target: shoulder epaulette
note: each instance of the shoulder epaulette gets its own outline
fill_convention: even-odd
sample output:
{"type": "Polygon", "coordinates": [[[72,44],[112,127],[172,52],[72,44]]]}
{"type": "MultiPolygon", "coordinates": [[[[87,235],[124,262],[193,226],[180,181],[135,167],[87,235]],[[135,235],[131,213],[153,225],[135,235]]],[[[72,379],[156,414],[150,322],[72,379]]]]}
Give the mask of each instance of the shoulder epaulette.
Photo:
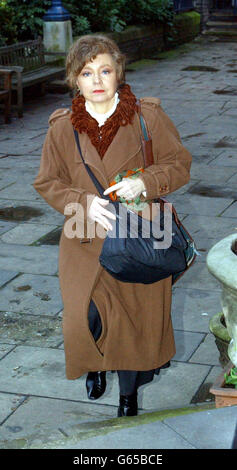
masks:
{"type": "Polygon", "coordinates": [[[145,104],[151,105],[155,107],[155,106],[159,106],[161,103],[161,102],[160,98],[152,97],[144,97],[140,98],[141,103],[145,105],[147,105],[145,104]]]}
{"type": "Polygon", "coordinates": [[[50,115],[50,116],[48,121],[50,126],[51,126],[55,123],[57,119],[65,117],[70,113],[70,109],[68,108],[60,108],[56,110],[50,115]]]}

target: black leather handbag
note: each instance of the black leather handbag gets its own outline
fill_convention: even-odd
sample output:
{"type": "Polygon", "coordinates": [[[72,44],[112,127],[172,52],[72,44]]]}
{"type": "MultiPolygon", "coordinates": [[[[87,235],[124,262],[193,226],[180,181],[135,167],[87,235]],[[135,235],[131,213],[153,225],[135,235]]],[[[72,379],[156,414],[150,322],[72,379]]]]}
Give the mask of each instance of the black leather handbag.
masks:
{"type": "MultiPolygon", "coordinates": [[[[78,133],[74,128],[74,133],[78,149],[86,169],[101,197],[110,200],[110,204],[105,208],[116,214],[116,220],[110,220],[112,227],[105,238],[99,260],[105,270],[118,280],[123,282],[148,284],[153,283],[171,276],[173,285],[191,265],[195,260],[197,253],[194,241],[179,219],[177,214],[173,206],[171,212],[172,221],[170,227],[172,231],[170,235],[170,243],[168,247],[164,248],[159,247],[164,242],[165,226],[165,200],[160,198],[153,201],[158,203],[160,210],[158,210],[157,216],[151,221],[143,218],[135,212],[127,209],[124,205],[117,201],[111,201],[109,197],[103,195],[104,189],[84,160],[81,150],[78,133]]],[[[147,166],[145,157],[148,153],[149,164],[151,164],[151,140],[143,116],[139,112],[142,132],[142,144],[144,156],[144,166],[147,166]]]]}

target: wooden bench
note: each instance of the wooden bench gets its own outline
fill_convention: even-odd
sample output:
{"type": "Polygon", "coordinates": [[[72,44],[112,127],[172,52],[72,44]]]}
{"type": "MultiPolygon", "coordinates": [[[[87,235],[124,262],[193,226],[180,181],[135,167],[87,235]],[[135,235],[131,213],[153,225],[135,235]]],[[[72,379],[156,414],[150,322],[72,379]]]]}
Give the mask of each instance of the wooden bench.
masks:
{"type": "Polygon", "coordinates": [[[12,71],[8,69],[1,69],[0,67],[0,101],[4,101],[4,112],[5,122],[6,124],[10,122],[11,102],[11,83],[12,71]]]}
{"type": "MultiPolygon", "coordinates": [[[[17,91],[17,102],[18,116],[23,117],[23,88],[25,88],[39,83],[43,92],[46,83],[52,80],[63,77],[65,73],[65,67],[55,65],[54,63],[46,63],[45,59],[45,55],[50,55],[44,51],[43,43],[41,38],[38,39],[14,44],[15,45],[0,47],[0,67],[10,69],[14,74],[12,78],[12,89],[17,91]]],[[[54,54],[57,56],[60,54],[54,54]]],[[[62,53],[61,55],[66,55],[62,53]]]]}

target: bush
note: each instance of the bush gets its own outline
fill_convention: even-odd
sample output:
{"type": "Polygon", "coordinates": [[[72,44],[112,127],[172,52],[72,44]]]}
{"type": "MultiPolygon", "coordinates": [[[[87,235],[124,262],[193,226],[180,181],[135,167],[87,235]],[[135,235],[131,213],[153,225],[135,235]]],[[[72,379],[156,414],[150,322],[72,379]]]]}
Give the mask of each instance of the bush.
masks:
{"type": "Polygon", "coordinates": [[[128,0],[97,0],[93,1],[89,0],[84,0],[79,6],[77,0],[66,0],[62,3],[67,9],[71,15],[73,30],[74,35],[84,34],[84,31],[79,27],[78,29],[75,23],[76,18],[80,18],[79,14],[86,18],[88,22],[88,32],[109,31],[121,31],[126,27],[126,23],[121,16],[121,10],[128,2],[128,0]]]}
{"type": "MultiPolygon", "coordinates": [[[[83,0],[81,3],[76,0],[63,0],[61,4],[69,11],[71,18],[74,36],[102,31],[107,32],[114,31],[119,32],[129,25],[148,24],[160,22],[171,24],[173,16],[173,4],[172,0],[83,0]]],[[[36,38],[39,35],[43,36],[43,17],[45,13],[51,5],[51,0],[15,0],[0,0],[0,22],[1,26],[0,35],[0,45],[13,43],[17,41],[23,41],[36,38]]]]}
{"type": "Polygon", "coordinates": [[[74,35],[84,34],[80,27],[78,29],[75,23],[77,18],[81,19],[81,15],[88,20],[88,32],[92,32],[103,31],[107,32],[114,31],[118,32],[123,30],[126,26],[136,24],[147,24],[161,22],[168,22],[172,21],[173,15],[173,0],[93,0],[95,1],[85,0],[78,5],[78,0],[64,0],[63,5],[67,8],[71,15],[74,35]]]}
{"type": "Polygon", "coordinates": [[[0,22],[1,26],[0,31],[0,46],[5,46],[3,45],[11,44],[15,41],[17,34],[17,28],[13,20],[11,8],[6,4],[6,1],[2,1],[0,0],[0,22]]]}
{"type": "Polygon", "coordinates": [[[135,0],[130,2],[128,1],[125,2],[124,13],[125,18],[128,25],[134,24],[138,24],[163,23],[171,23],[174,15],[173,6],[173,0],[135,0]]]}

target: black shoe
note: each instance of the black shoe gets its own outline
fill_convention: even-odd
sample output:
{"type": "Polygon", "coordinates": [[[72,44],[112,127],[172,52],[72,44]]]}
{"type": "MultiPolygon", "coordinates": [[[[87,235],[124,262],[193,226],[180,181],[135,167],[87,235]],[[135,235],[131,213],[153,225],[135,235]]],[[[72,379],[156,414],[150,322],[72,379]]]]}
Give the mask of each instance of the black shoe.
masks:
{"type": "Polygon", "coordinates": [[[126,416],[136,416],[138,413],[137,394],[137,392],[133,393],[135,394],[129,395],[120,395],[120,404],[118,408],[118,412],[117,416],[119,417],[126,416]]]}
{"type": "Polygon", "coordinates": [[[106,373],[105,371],[101,372],[100,371],[96,372],[89,372],[87,376],[86,383],[87,394],[89,399],[94,400],[95,400],[101,397],[105,391],[106,387],[106,373]]]}

